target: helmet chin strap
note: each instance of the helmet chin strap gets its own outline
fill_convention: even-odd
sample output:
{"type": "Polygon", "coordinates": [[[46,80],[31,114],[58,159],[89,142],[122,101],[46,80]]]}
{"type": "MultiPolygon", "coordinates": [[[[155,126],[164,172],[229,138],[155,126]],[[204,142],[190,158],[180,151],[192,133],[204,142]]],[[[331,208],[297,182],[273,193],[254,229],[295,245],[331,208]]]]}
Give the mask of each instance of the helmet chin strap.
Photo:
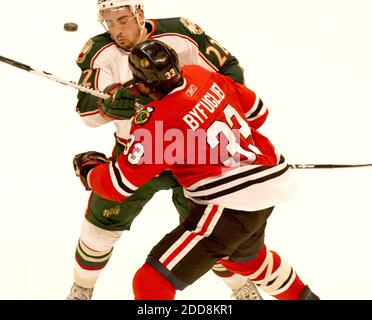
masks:
{"type": "Polygon", "coordinates": [[[145,27],[145,18],[143,18],[143,22],[141,24],[140,19],[140,14],[139,10],[137,10],[133,7],[131,7],[132,14],[135,15],[136,21],[140,29],[140,35],[138,40],[136,43],[136,44],[145,40],[145,38],[147,35],[147,31],[145,27]]]}
{"type": "Polygon", "coordinates": [[[136,19],[137,23],[140,29],[140,34],[137,42],[135,43],[137,44],[141,42],[142,42],[147,39],[148,35],[147,30],[145,26],[145,20],[144,18],[142,24],[139,20],[140,17],[138,13],[137,12],[136,19]]]}
{"type": "Polygon", "coordinates": [[[142,28],[140,25],[141,30],[140,31],[140,35],[137,42],[135,43],[137,44],[143,41],[147,38],[147,31],[145,27],[142,28]]]}
{"type": "Polygon", "coordinates": [[[134,16],[135,14],[136,20],[141,30],[145,30],[145,18],[142,23],[141,23],[139,19],[140,19],[140,15],[138,11],[137,12],[133,12],[134,16]]]}

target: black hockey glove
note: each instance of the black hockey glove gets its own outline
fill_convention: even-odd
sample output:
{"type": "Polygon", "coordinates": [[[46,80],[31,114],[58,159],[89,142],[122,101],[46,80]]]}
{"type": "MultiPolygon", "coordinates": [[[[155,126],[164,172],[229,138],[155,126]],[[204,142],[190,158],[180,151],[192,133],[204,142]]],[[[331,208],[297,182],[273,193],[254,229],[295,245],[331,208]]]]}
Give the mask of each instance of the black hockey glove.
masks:
{"type": "Polygon", "coordinates": [[[88,183],[87,178],[89,171],[98,165],[108,163],[109,161],[106,156],[102,153],[94,151],[90,151],[82,153],[75,155],[73,162],[73,166],[76,174],[80,179],[86,190],[92,190],[88,183]]]}
{"type": "Polygon", "coordinates": [[[135,111],[136,99],[139,93],[133,84],[133,80],[128,82],[123,85],[120,83],[116,83],[108,86],[104,91],[112,96],[107,99],[100,99],[99,106],[101,113],[105,116],[116,119],[130,119],[134,115],[135,111]]]}

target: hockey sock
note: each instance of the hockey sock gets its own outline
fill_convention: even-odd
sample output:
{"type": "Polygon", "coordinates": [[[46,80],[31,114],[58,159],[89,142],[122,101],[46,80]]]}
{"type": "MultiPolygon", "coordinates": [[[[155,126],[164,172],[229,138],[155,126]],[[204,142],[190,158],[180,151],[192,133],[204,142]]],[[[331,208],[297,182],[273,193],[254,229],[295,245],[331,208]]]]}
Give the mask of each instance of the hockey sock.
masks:
{"type": "Polygon", "coordinates": [[[231,271],[227,269],[220,263],[215,263],[213,267],[212,266],[212,271],[225,282],[228,287],[233,290],[241,287],[246,284],[247,280],[247,277],[231,271]]]}
{"type": "Polygon", "coordinates": [[[99,276],[111,257],[114,245],[121,235],[123,231],[112,231],[103,229],[92,224],[92,223],[85,219],[83,222],[79,241],[75,253],[74,281],[78,285],[85,288],[93,288],[99,276]]]}
{"type": "Polygon", "coordinates": [[[110,258],[113,250],[113,247],[105,251],[97,251],[86,246],[80,238],[75,252],[75,264],[74,273],[75,283],[80,286],[86,288],[93,288],[102,270],[106,265],[110,258]]]}
{"type": "Polygon", "coordinates": [[[149,264],[145,263],[141,268],[137,270],[133,280],[133,289],[134,295],[136,300],[174,300],[176,290],[172,283],[170,282],[149,264]]]}
{"type": "Polygon", "coordinates": [[[301,294],[304,290],[305,286],[291,266],[285,261],[275,252],[267,250],[265,246],[255,258],[246,262],[236,262],[229,260],[221,260],[220,262],[228,269],[246,276],[263,290],[276,298],[282,300],[296,300],[300,299],[301,294]]]}

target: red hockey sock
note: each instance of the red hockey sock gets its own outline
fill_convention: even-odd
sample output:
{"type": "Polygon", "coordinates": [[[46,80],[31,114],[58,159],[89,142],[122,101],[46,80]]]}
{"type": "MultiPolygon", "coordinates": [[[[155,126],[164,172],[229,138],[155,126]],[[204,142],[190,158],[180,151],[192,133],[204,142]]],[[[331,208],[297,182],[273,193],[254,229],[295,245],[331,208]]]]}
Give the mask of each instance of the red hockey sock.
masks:
{"type": "Polygon", "coordinates": [[[133,291],[135,296],[135,300],[174,300],[176,290],[172,283],[165,278],[156,270],[149,264],[145,263],[141,268],[137,270],[133,280],[133,291]]]}
{"type": "Polygon", "coordinates": [[[246,262],[236,262],[229,260],[221,260],[220,263],[230,270],[242,274],[248,276],[250,280],[256,284],[261,286],[262,289],[276,298],[282,300],[298,300],[305,287],[303,283],[291,266],[282,259],[280,257],[276,252],[268,251],[265,246],[254,259],[246,262]]]}
{"type": "Polygon", "coordinates": [[[237,262],[229,260],[220,260],[219,262],[228,269],[233,272],[235,272],[246,276],[250,275],[254,273],[258,270],[265,260],[267,254],[267,250],[265,246],[264,246],[255,258],[246,262],[237,262]]]}
{"type": "Polygon", "coordinates": [[[304,291],[305,287],[304,283],[301,280],[297,274],[293,282],[287,290],[280,294],[274,295],[274,297],[280,300],[300,300],[302,292],[304,291]]]}

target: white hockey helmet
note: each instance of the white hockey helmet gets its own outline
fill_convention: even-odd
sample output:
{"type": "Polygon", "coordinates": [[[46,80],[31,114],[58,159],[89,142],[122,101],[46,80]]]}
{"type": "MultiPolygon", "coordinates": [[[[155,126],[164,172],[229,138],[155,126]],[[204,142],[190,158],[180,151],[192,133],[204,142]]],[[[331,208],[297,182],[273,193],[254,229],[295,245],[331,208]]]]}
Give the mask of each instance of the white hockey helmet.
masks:
{"type": "Polygon", "coordinates": [[[98,11],[101,12],[99,11],[110,9],[114,9],[119,8],[125,6],[130,6],[134,9],[138,9],[138,10],[144,7],[144,0],[97,0],[98,11]]]}
{"type": "MultiPolygon", "coordinates": [[[[144,0],[97,0],[98,12],[98,19],[101,24],[107,29],[107,28],[104,23],[102,15],[102,11],[107,10],[118,10],[126,6],[130,7],[131,11],[136,18],[139,24],[139,11],[144,9],[144,0]]],[[[139,25],[142,27],[140,28],[144,28],[144,23],[143,23],[139,25]]]]}

